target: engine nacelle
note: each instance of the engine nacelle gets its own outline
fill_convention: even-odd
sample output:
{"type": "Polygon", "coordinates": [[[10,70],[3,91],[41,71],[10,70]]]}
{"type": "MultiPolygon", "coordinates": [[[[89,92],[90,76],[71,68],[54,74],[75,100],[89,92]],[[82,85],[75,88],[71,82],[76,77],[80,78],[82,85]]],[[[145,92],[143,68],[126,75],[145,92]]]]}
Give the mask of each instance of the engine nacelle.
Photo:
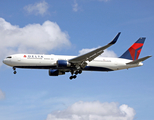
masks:
{"type": "Polygon", "coordinates": [[[68,61],[64,60],[57,60],[57,67],[60,68],[66,68],[71,66],[71,65],[68,61]]]}
{"type": "Polygon", "coordinates": [[[64,75],[66,73],[63,71],[55,70],[49,69],[49,76],[53,76],[64,75]]]}

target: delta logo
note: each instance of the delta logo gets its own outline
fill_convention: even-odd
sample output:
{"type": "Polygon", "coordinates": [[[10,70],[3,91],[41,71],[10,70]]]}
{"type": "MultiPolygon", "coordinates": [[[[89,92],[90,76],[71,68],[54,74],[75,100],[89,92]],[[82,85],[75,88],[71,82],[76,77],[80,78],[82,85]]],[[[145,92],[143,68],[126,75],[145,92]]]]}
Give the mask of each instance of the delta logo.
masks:
{"type": "Polygon", "coordinates": [[[25,55],[22,57],[26,58],[28,56],[25,55]]]}

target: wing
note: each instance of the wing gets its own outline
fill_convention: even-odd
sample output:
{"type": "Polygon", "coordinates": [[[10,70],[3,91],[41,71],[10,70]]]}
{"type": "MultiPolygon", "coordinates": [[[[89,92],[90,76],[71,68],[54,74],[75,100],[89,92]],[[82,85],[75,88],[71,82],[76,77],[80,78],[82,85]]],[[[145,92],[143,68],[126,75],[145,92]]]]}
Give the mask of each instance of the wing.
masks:
{"type": "Polygon", "coordinates": [[[114,44],[115,44],[119,37],[121,33],[120,31],[116,36],[111,42],[104,46],[94,50],[88,53],[82,55],[69,60],[68,62],[69,62],[75,65],[80,66],[83,68],[87,65],[86,62],[87,61],[91,62],[89,61],[91,61],[103,53],[105,49],[106,49],[114,44]]]}

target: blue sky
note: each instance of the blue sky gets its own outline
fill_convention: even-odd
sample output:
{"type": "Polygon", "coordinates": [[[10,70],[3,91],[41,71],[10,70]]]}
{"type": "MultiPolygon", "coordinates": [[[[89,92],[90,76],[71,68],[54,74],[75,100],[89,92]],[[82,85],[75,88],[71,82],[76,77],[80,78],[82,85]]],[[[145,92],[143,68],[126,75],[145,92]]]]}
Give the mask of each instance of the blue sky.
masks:
{"type": "MultiPolygon", "coordinates": [[[[80,55],[79,51],[87,49],[96,48],[104,45],[111,41],[118,32],[122,32],[118,42],[113,46],[107,50],[119,56],[122,54],[140,37],[147,37],[140,56],[141,57],[149,55],[153,55],[154,47],[153,49],[154,13],[154,0],[128,0],[60,0],[56,1],[52,0],[46,0],[42,1],[38,0],[31,0],[21,1],[15,0],[13,1],[0,1],[0,62],[8,55],[16,53],[41,53],[48,54],[71,55],[80,55]]],[[[153,120],[154,116],[153,112],[154,104],[154,83],[153,70],[154,66],[153,57],[145,61],[143,67],[133,68],[128,70],[124,70],[111,72],[84,72],[72,81],[69,80],[70,72],[63,76],[51,77],[48,74],[48,70],[37,70],[17,69],[18,74],[14,75],[12,68],[8,67],[1,62],[0,65],[0,120],[62,120],[66,119],[69,120],[73,119],[78,120],[83,119],[112,120],[116,119],[121,120],[146,120],[144,119],[153,120]]]]}

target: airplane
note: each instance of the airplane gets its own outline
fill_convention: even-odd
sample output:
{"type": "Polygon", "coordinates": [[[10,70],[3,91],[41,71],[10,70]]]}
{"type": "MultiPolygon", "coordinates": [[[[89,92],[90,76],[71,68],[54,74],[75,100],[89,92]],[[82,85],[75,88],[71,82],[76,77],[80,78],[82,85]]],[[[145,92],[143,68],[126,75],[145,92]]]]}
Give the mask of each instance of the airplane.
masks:
{"type": "Polygon", "coordinates": [[[16,68],[38,69],[48,69],[49,71],[49,76],[54,76],[63,75],[67,72],[71,72],[70,80],[74,79],[78,76],[77,75],[82,73],[82,71],[107,71],[105,72],[132,68],[134,67],[138,67],[143,65],[142,61],[143,61],[151,57],[152,56],[148,56],[138,59],[138,58],[142,49],[144,42],[146,38],[144,37],[139,38],[130,48],[119,57],[117,58],[103,57],[99,56],[104,52],[104,50],[116,43],[121,33],[120,31],[111,42],[106,45],[96,49],[92,51],[79,56],[72,56],[58,55],[50,54],[52,55],[36,54],[18,54],[10,55],[3,60],[3,63],[7,65],[12,67],[14,71],[13,73],[16,74],[16,68]]]}

